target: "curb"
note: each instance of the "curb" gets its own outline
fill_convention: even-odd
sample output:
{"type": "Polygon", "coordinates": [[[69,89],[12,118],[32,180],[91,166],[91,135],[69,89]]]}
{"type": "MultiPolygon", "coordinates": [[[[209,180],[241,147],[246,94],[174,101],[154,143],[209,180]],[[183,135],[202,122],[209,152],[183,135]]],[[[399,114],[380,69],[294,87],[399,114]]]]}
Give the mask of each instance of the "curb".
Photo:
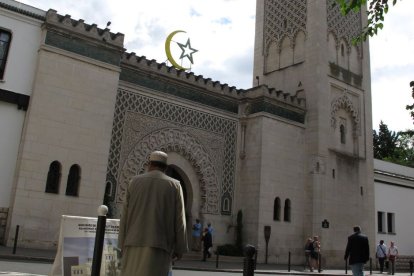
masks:
{"type": "Polygon", "coordinates": [[[26,261],[37,262],[48,263],[52,263],[54,262],[54,258],[42,257],[37,257],[20,255],[0,254],[0,260],[11,260],[26,261]]]}

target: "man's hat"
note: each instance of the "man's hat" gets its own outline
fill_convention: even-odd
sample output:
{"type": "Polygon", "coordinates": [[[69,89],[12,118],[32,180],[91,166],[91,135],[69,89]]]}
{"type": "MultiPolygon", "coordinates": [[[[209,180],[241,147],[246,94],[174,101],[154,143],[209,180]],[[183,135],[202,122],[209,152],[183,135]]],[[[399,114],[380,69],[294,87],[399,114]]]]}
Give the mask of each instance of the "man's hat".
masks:
{"type": "Polygon", "coordinates": [[[157,162],[162,163],[166,165],[167,164],[167,160],[168,156],[165,152],[159,151],[155,151],[151,153],[149,159],[150,162],[157,162]]]}

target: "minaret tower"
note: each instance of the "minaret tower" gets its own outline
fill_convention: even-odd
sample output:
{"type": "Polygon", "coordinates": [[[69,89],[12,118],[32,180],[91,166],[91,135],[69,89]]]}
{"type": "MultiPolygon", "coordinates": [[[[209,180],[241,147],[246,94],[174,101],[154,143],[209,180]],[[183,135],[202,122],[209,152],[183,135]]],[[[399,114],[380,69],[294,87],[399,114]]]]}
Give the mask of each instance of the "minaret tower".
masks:
{"type": "MultiPolygon", "coordinates": [[[[371,98],[369,48],[368,42],[353,44],[352,40],[367,22],[364,10],[343,17],[335,0],[257,0],[253,85],[265,85],[306,99],[305,135],[304,142],[306,168],[304,173],[305,207],[303,211],[303,242],[307,236],[317,235],[321,237],[323,256],[330,256],[323,261],[328,265],[343,265],[343,254],[347,236],[351,233],[353,225],[360,225],[364,233],[369,236],[371,244],[374,244],[375,213],[374,206],[371,98]]],[[[277,234],[277,229],[271,233],[277,234]]]]}

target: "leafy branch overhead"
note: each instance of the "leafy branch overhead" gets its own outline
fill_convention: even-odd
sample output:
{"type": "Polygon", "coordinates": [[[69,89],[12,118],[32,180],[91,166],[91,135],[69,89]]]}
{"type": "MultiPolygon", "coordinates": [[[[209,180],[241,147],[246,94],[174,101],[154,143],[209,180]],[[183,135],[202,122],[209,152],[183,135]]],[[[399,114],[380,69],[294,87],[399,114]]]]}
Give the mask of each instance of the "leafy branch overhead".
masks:
{"type": "MultiPolygon", "coordinates": [[[[379,30],[383,28],[384,16],[388,12],[390,5],[394,6],[397,2],[397,0],[370,0],[369,2],[367,14],[368,16],[367,26],[364,27],[358,37],[354,38],[354,43],[365,41],[368,37],[376,35],[379,30]]],[[[367,3],[367,0],[336,0],[340,6],[341,12],[345,15],[352,11],[359,11],[363,5],[367,3]]]]}
{"type": "MultiPolygon", "coordinates": [[[[414,120],[414,104],[410,105],[406,105],[406,110],[410,110],[410,114],[413,120],[414,120]]],[[[414,81],[411,81],[410,83],[410,87],[412,87],[412,98],[414,98],[414,81]]]]}

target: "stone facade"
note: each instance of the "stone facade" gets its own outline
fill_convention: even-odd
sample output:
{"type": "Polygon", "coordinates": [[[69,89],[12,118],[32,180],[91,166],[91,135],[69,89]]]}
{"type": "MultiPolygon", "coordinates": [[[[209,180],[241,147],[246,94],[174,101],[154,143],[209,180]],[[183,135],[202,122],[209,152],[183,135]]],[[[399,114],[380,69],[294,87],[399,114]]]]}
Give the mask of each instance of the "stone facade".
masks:
{"type": "Polygon", "coordinates": [[[17,164],[18,168],[14,185],[14,195],[10,210],[8,243],[10,244],[16,225],[20,225],[19,245],[23,246],[40,247],[50,247],[56,245],[61,214],[95,216],[97,207],[102,203],[104,191],[101,184],[105,182],[105,175],[107,164],[115,98],[120,69],[119,64],[123,45],[122,36],[109,37],[105,31],[97,30],[96,26],[86,26],[81,22],[59,15],[51,9],[46,15],[43,33],[44,40],[39,50],[33,90],[25,122],[17,164]],[[60,178],[56,188],[57,193],[46,193],[45,188],[48,176],[48,169],[53,161],[58,161],[61,165],[60,178]],[[68,195],[67,188],[69,169],[76,163],[81,170],[78,196],[68,195]],[[113,59],[118,55],[118,65],[113,59]],[[65,43],[69,37],[72,44],[65,43]],[[95,59],[95,53],[101,57],[95,59]],[[108,41],[102,41],[106,36],[108,41]],[[104,58],[102,53],[107,53],[104,58]]]}
{"type": "Polygon", "coordinates": [[[50,11],[46,14],[32,94],[24,126],[8,224],[8,243],[17,224],[21,227],[20,244],[31,247],[54,247],[57,239],[61,214],[95,216],[97,206],[104,202],[109,205],[111,216],[118,217],[126,186],[133,175],[146,171],[148,153],[157,149],[169,153],[169,173],[180,179],[185,195],[187,220],[191,225],[196,217],[213,224],[215,244],[234,243],[234,225],[238,209],[244,213],[244,242],[259,246],[259,262],[264,260],[264,226],[270,226],[272,231],[269,247],[269,262],[286,263],[290,251],[295,263],[302,263],[304,242],[308,236],[321,236],[324,265],[338,266],[343,264],[344,243],[354,224],[361,224],[368,236],[373,237],[374,211],[369,55],[367,43],[351,47],[350,38],[364,23],[359,13],[346,18],[339,17],[332,1],[280,0],[257,0],[254,82],[258,86],[244,90],[168,66],[124,51],[123,36],[50,11]],[[68,195],[63,189],[73,165],[80,167],[77,193],[68,195]],[[55,190],[47,188],[54,180],[61,184],[55,190]],[[329,221],[329,228],[323,228],[321,224],[329,221]],[[53,174],[53,163],[60,170],[53,174]]]}
{"type": "MultiPolygon", "coordinates": [[[[286,237],[287,242],[281,246],[270,248],[270,252],[281,252],[285,257],[293,248],[293,254],[300,253],[300,249],[307,236],[319,235],[322,243],[323,262],[330,266],[338,266],[343,263],[344,243],[354,224],[360,224],[372,241],[374,237],[374,208],[371,118],[371,104],[368,42],[353,47],[350,39],[360,31],[365,19],[358,13],[352,13],[346,17],[340,16],[339,7],[332,1],[275,1],[265,0],[257,2],[256,31],[254,75],[260,82],[306,99],[306,113],[305,126],[302,131],[303,144],[290,146],[289,151],[301,149],[301,161],[296,162],[296,177],[300,171],[302,177],[293,182],[291,177],[288,187],[298,189],[296,193],[281,198],[291,197],[292,209],[300,208],[300,220],[292,220],[289,227],[278,227],[275,232],[276,237],[286,237]],[[321,223],[326,220],[330,223],[329,228],[323,228],[321,223]],[[279,16],[283,9],[285,16],[279,16]]],[[[259,244],[264,245],[263,230],[258,228],[259,244]]],[[[280,194],[287,193],[287,187],[280,186],[280,194]]],[[[286,166],[278,174],[284,173],[292,167],[286,166]]],[[[268,163],[263,154],[260,161],[268,163]]],[[[270,168],[264,175],[272,175],[270,168]]]]}

